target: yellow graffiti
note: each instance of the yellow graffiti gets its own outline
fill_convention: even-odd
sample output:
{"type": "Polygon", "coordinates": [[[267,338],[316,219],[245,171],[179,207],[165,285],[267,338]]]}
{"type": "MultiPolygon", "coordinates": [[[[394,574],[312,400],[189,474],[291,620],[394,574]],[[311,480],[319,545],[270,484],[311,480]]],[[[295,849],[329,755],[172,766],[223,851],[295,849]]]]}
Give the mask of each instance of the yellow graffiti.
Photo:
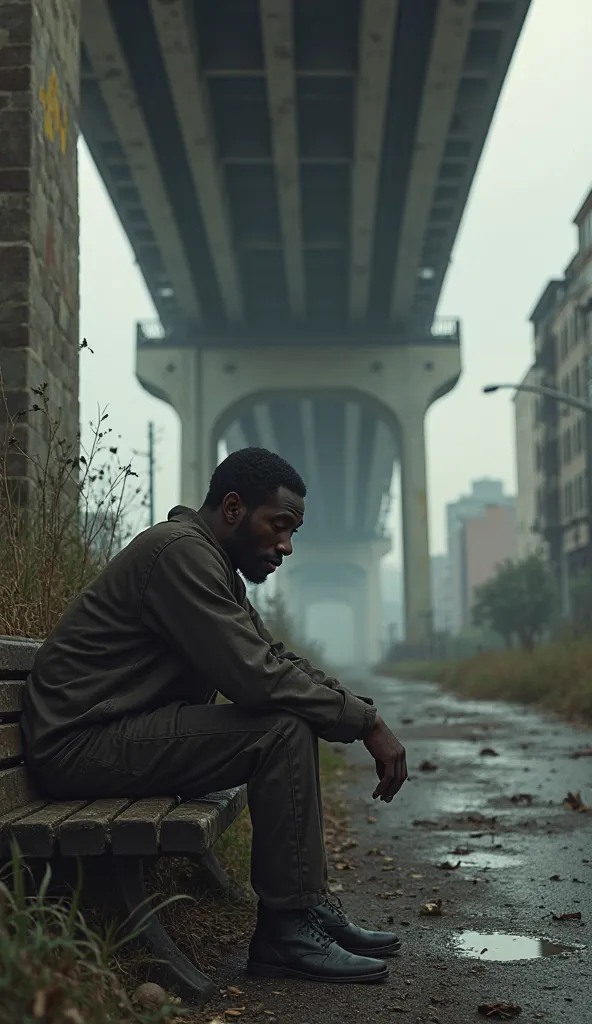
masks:
{"type": "Polygon", "coordinates": [[[46,88],[41,87],[39,94],[41,103],[44,109],[44,129],[46,137],[52,142],[59,138],[62,155],[65,155],[67,147],[68,115],[66,104],[60,103],[60,87],[58,77],[54,67],[48,79],[46,88]]]}

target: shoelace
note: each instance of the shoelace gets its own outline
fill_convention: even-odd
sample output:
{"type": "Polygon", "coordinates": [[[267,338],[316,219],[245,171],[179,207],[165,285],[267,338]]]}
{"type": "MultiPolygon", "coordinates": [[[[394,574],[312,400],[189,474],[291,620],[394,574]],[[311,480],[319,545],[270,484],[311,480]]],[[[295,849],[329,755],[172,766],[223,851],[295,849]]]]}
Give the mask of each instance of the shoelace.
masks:
{"type": "Polygon", "coordinates": [[[316,939],[326,951],[329,949],[334,940],[328,934],[313,909],[309,909],[305,917],[301,919],[298,925],[298,929],[301,934],[308,935],[316,939]]]}
{"type": "Polygon", "coordinates": [[[325,897],[324,903],[332,909],[339,917],[342,924],[346,925],[350,922],[343,909],[342,902],[338,896],[333,895],[325,897]]]}

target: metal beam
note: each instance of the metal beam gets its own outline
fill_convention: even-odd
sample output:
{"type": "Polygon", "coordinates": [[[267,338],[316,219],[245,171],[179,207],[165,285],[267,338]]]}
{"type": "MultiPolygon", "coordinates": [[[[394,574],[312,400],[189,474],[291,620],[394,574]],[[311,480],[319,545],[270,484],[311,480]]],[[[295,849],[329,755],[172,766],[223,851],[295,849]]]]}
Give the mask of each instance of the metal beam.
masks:
{"type": "Polygon", "coordinates": [[[372,267],[373,240],[385,119],[399,0],[363,0],[360,22],[359,70],[357,84],[355,119],[355,146],[352,179],[351,253],[350,275],[350,317],[356,321],[364,319],[367,308],[372,267]]]}
{"type": "Polygon", "coordinates": [[[440,0],[416,136],[412,163],[409,175],[404,217],[397,254],[391,300],[391,320],[405,319],[413,301],[426,229],[463,67],[477,0],[466,0],[461,4],[456,0],[440,0]]]}
{"type": "Polygon", "coordinates": [[[287,284],[291,312],[296,316],[304,316],[306,300],[298,155],[298,141],[296,111],[296,86],[294,57],[292,0],[260,0],[260,12],[271,128],[287,284]]]}
{"type": "Polygon", "coordinates": [[[129,167],[152,231],[155,237],[182,313],[187,320],[197,322],[202,318],[199,303],[186,254],[169,200],[142,111],[115,29],[107,0],[93,0],[82,4],[82,39],[129,167]]]}
{"type": "Polygon", "coordinates": [[[382,421],[378,421],[376,425],[376,432],[368,483],[364,524],[365,530],[369,534],[376,528],[384,495],[388,489],[392,476],[395,452],[395,447],[392,433],[388,426],[382,421]]]}
{"type": "Polygon", "coordinates": [[[167,0],[166,5],[159,0],[150,0],[150,6],[188,159],[215,269],[228,318],[232,322],[238,322],[243,316],[243,297],[233,247],[230,221],[223,184],[216,153],[216,146],[207,90],[198,62],[197,41],[197,24],[186,0],[167,0]]]}
{"type": "Polygon", "coordinates": [[[249,447],[247,439],[239,420],[234,420],[225,433],[224,437],[229,453],[240,450],[244,448],[249,447]]]}
{"type": "Polygon", "coordinates": [[[345,524],[346,532],[353,532],[355,526],[358,486],[359,445],[361,416],[361,409],[358,403],[347,401],[345,409],[345,456],[344,460],[345,474],[345,524]]]}
{"type": "Polygon", "coordinates": [[[314,409],[313,400],[305,399],[300,402],[304,449],[304,464],[306,468],[307,481],[314,496],[314,517],[319,524],[323,524],[325,511],[324,507],[322,482],[315,436],[314,409]]]}
{"type": "Polygon", "coordinates": [[[261,439],[261,446],[273,452],[279,454],[275,432],[268,403],[258,403],[253,408],[253,414],[256,426],[261,439]]]}

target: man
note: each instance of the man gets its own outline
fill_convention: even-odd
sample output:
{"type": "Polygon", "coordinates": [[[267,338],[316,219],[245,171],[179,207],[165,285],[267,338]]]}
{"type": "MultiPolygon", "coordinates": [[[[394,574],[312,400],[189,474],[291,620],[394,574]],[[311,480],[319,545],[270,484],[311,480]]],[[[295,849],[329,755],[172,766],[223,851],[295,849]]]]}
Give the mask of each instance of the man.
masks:
{"type": "Polygon", "coordinates": [[[327,898],[327,872],[323,836],[317,737],[344,743],[362,740],[375,760],[379,780],[374,796],[390,802],[407,777],[405,752],[367,699],[359,698],[272,639],[247,597],[239,571],[249,582],[262,583],[292,552],[292,536],[303,523],[305,487],[298,473],[280,457],[263,449],[249,448],[231,454],[214,472],[204,505],[198,512],[178,506],[166,521],[146,530],[121,551],[70,607],[39,650],[27,688],[23,721],[28,764],[40,783],[54,798],[144,797],[175,794],[190,798],[246,783],[253,827],[252,884],[259,898],[258,921],[249,949],[248,972],[263,977],[296,977],[325,981],[374,981],[386,976],[386,964],[379,958],[401,947],[396,935],[358,929],[327,898]],[[215,704],[217,690],[233,703],[215,704]]]}

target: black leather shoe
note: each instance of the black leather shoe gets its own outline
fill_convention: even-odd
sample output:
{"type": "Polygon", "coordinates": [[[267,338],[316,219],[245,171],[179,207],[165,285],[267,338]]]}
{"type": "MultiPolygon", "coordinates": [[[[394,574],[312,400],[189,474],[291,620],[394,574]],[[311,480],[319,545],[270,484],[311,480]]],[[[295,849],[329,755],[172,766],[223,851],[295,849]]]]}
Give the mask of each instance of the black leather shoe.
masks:
{"type": "Polygon", "coordinates": [[[389,956],[400,950],[402,944],[395,933],[369,930],[357,926],[350,922],[341,907],[340,900],[327,900],[313,909],[324,929],[338,944],[342,948],[352,953],[363,956],[389,956]]]}
{"type": "Polygon", "coordinates": [[[289,911],[273,911],[260,906],[255,931],[250,942],[247,969],[248,975],[266,978],[293,978],[321,982],[350,983],[365,983],[383,981],[387,976],[387,965],[381,960],[353,954],[343,949],[325,932],[316,913],[317,909],[289,911]]]}

